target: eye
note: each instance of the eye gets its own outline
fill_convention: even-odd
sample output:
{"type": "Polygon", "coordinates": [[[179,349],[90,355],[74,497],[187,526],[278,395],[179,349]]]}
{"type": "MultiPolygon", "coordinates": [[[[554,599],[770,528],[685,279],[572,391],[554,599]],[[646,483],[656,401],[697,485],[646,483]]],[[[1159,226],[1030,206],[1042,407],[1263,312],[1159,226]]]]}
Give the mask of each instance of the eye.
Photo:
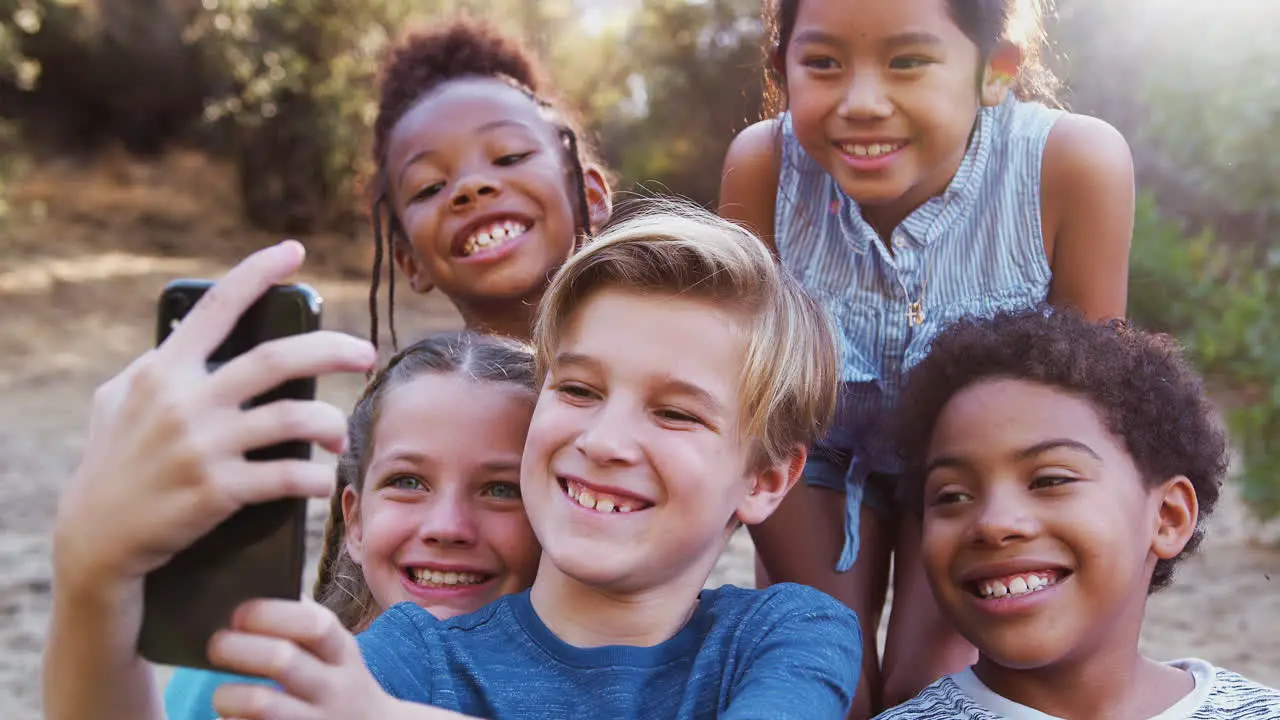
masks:
{"type": "Polygon", "coordinates": [[[683,424],[705,424],[700,418],[684,411],[673,408],[663,408],[656,411],[657,415],[665,421],[683,424]]]}
{"type": "Polygon", "coordinates": [[[501,167],[513,166],[521,162],[535,153],[532,151],[527,152],[503,155],[494,160],[494,164],[501,167]]]}
{"type": "Polygon", "coordinates": [[[575,383],[564,382],[557,385],[555,389],[556,392],[567,399],[579,401],[594,399],[598,394],[586,387],[575,383]]]}
{"type": "Polygon", "coordinates": [[[425,200],[434,196],[444,189],[445,183],[441,181],[423,188],[413,195],[409,202],[415,202],[425,200]]]}
{"type": "Polygon", "coordinates": [[[519,483],[509,482],[493,482],[485,487],[483,492],[487,496],[502,500],[519,500],[522,498],[519,483]]]}
{"type": "Polygon", "coordinates": [[[932,59],[918,56],[900,56],[892,59],[889,65],[891,70],[914,70],[933,63],[932,59]]]}
{"type": "Polygon", "coordinates": [[[1072,483],[1077,482],[1077,478],[1061,476],[1040,476],[1032,480],[1030,486],[1032,490],[1045,489],[1060,487],[1072,483]]]}
{"type": "Polygon", "coordinates": [[[801,61],[801,65],[810,69],[820,72],[831,72],[839,69],[839,64],[834,58],[827,56],[815,56],[806,58],[801,61]]]}
{"type": "Polygon", "coordinates": [[[930,505],[936,506],[953,505],[972,500],[972,496],[965,492],[954,489],[946,489],[933,495],[930,505]]]}
{"type": "Polygon", "coordinates": [[[389,477],[382,486],[396,490],[414,491],[421,490],[426,490],[425,485],[421,479],[415,476],[404,474],[400,474],[389,477]]]}

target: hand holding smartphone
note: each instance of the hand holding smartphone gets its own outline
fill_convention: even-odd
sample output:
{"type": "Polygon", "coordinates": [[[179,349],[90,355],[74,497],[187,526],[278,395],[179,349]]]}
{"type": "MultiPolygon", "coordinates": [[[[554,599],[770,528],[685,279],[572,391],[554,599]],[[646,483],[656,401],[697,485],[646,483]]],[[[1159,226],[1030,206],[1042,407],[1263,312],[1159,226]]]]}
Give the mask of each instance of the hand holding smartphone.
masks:
{"type": "MultiPolygon", "coordinates": [[[[214,632],[229,625],[232,612],[244,601],[254,598],[299,598],[305,553],[306,499],[288,498],[244,507],[145,578],[143,621],[137,649],[145,658],[161,664],[209,668],[205,646],[214,632]]],[[[274,285],[242,315],[228,336],[208,358],[207,370],[214,374],[227,363],[265,342],[318,330],[321,322],[321,297],[307,285],[274,285]]],[[[214,283],[202,280],[180,280],[170,283],[161,294],[157,315],[157,345],[161,345],[214,283]]],[[[290,380],[248,401],[243,410],[282,400],[309,401],[316,397],[315,377],[290,380]]],[[[249,462],[311,458],[311,444],[294,441],[258,448],[244,454],[249,462]]]]}

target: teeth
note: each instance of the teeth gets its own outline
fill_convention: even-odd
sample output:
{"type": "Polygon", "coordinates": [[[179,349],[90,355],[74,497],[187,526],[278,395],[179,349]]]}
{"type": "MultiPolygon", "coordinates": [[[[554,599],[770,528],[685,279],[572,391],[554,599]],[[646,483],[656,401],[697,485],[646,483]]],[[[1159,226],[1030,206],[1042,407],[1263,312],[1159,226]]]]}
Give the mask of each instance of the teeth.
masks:
{"type": "Polygon", "coordinates": [[[978,585],[978,593],[982,598],[999,598],[1009,596],[1018,596],[1043,589],[1054,584],[1054,580],[1045,575],[1037,574],[1027,574],[1013,577],[1006,582],[999,580],[984,581],[978,585]]]}
{"type": "Polygon", "coordinates": [[[464,255],[470,255],[480,250],[493,246],[498,245],[527,231],[529,226],[522,222],[511,220],[507,220],[490,224],[479,228],[465,242],[462,249],[464,255]]]}
{"type": "Polygon", "coordinates": [[[434,571],[429,569],[415,568],[410,570],[410,574],[416,582],[423,585],[446,586],[469,585],[478,584],[485,581],[484,576],[475,573],[434,571]]]}
{"type": "Polygon", "coordinates": [[[582,507],[602,513],[632,513],[636,508],[628,503],[629,501],[619,498],[596,498],[595,495],[575,483],[566,483],[567,492],[570,498],[582,507]]]}
{"type": "Polygon", "coordinates": [[[898,149],[901,145],[885,143],[873,143],[871,144],[843,144],[842,149],[847,153],[860,158],[872,157],[873,158],[888,154],[898,149]]]}

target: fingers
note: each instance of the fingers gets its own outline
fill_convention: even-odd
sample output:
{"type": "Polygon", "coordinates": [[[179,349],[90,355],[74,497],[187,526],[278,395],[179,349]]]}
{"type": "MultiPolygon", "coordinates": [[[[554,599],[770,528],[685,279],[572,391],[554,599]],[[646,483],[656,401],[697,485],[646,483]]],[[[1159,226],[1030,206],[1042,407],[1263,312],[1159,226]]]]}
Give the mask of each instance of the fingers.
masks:
{"type": "Polygon", "coordinates": [[[322,662],[335,665],[354,659],[362,663],[354,636],[342,625],[333,612],[314,602],[272,599],[258,599],[245,602],[234,612],[231,621],[232,630],[273,636],[291,641],[311,653],[322,662]]]}
{"type": "Polygon", "coordinates": [[[340,372],[364,372],[376,362],[376,353],[371,344],[364,340],[342,333],[330,331],[317,331],[275,340],[260,345],[230,361],[213,373],[211,391],[216,401],[232,404],[239,404],[271,389],[285,381],[340,372]]]}
{"type": "Polygon", "coordinates": [[[343,451],[347,436],[346,415],[330,404],[317,401],[289,400],[278,400],[243,412],[235,424],[228,430],[234,434],[229,440],[232,447],[244,451],[266,447],[288,441],[315,442],[336,455],[343,451]]]}
{"type": "Polygon", "coordinates": [[[240,683],[227,683],[216,688],[212,700],[213,709],[219,714],[219,719],[234,720],[318,720],[323,717],[317,709],[271,686],[240,683]]]}
{"type": "Polygon", "coordinates": [[[178,357],[205,359],[218,347],[229,334],[242,314],[273,285],[289,277],[300,267],[306,253],[300,243],[289,240],[256,252],[242,261],[230,271],[205,294],[163,344],[166,353],[178,357]]]}
{"type": "Polygon", "coordinates": [[[220,631],[211,639],[208,650],[210,659],[214,664],[235,672],[275,680],[288,693],[305,702],[320,702],[325,694],[332,691],[330,673],[363,671],[363,664],[353,636],[339,622],[332,612],[316,604],[285,600],[260,599],[244,603],[233,613],[231,630],[220,631]]]}
{"type": "Polygon", "coordinates": [[[237,507],[287,498],[327,498],[332,494],[336,480],[336,474],[333,466],[313,461],[289,459],[238,463],[235,470],[219,480],[221,492],[237,507]]]}
{"type": "MultiPolygon", "coordinates": [[[[215,634],[208,646],[209,658],[214,665],[229,672],[268,679],[277,682],[283,691],[302,703],[314,703],[325,691],[332,670],[294,643],[277,637],[239,632],[232,630],[222,630],[215,634]]],[[[239,710],[233,717],[256,717],[239,710]]],[[[281,698],[262,698],[278,704],[281,698]]]]}

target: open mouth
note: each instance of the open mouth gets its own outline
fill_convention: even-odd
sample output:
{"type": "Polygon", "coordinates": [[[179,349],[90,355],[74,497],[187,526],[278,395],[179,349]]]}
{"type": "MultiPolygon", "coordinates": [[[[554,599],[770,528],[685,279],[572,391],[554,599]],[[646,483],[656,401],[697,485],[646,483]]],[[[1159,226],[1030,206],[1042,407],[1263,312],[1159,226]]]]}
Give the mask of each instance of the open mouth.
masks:
{"type": "Polygon", "coordinates": [[[983,600],[990,600],[1023,596],[1038,592],[1057,585],[1071,575],[1070,571],[1063,569],[1045,569],[977,581],[965,582],[964,587],[969,593],[983,600]]]}
{"type": "Polygon", "coordinates": [[[625,514],[642,511],[653,506],[653,503],[638,498],[605,491],[599,488],[591,487],[577,480],[557,476],[557,479],[562,489],[570,499],[582,508],[601,514],[625,514]]]}
{"type": "Polygon", "coordinates": [[[408,580],[417,586],[428,589],[458,589],[483,584],[493,579],[494,575],[488,573],[476,572],[442,571],[423,567],[406,567],[401,569],[408,580]]]}
{"type": "Polygon", "coordinates": [[[525,220],[513,218],[505,218],[484,223],[473,229],[456,247],[456,254],[461,257],[468,257],[497,249],[523,235],[532,227],[532,222],[525,220]]]}
{"type": "Polygon", "coordinates": [[[895,153],[905,147],[907,143],[902,141],[888,143],[884,142],[863,144],[864,143],[840,143],[839,148],[846,154],[855,158],[864,159],[874,159],[895,153]]]}

